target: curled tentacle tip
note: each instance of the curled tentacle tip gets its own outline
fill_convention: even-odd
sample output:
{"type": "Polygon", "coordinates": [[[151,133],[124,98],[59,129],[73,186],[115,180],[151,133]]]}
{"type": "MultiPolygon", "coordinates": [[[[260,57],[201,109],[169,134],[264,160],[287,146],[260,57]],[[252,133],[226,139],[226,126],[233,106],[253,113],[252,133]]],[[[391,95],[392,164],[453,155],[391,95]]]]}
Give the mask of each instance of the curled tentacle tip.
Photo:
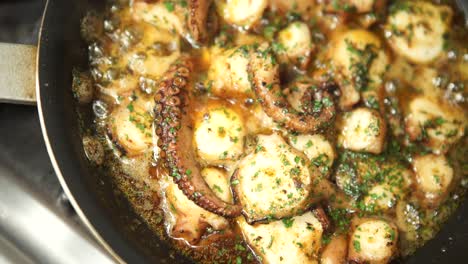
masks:
{"type": "Polygon", "coordinates": [[[160,138],[158,144],[161,148],[160,157],[164,158],[174,180],[185,195],[199,206],[208,211],[227,217],[235,217],[241,214],[242,208],[238,205],[226,203],[214,194],[202,176],[200,166],[196,161],[196,155],[192,147],[192,140],[191,121],[190,117],[183,113],[190,112],[190,96],[187,90],[188,82],[193,66],[189,58],[184,56],[168,70],[159,86],[159,93],[155,98],[157,107],[155,109],[156,114],[161,121],[157,126],[156,132],[160,138]]]}

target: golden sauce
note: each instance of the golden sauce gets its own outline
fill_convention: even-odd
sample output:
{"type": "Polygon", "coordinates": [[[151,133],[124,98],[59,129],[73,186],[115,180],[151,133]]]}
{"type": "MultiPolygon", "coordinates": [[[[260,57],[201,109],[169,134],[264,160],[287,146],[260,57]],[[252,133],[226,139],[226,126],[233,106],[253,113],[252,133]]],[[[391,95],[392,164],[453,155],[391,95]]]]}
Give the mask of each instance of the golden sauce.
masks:
{"type": "MultiPolygon", "coordinates": [[[[397,210],[408,210],[403,214],[414,221],[404,228],[399,225],[398,256],[406,257],[436,235],[440,227],[458,206],[468,185],[466,128],[468,71],[468,31],[464,26],[463,19],[451,1],[433,1],[449,5],[455,12],[450,31],[444,34],[444,46],[440,56],[428,63],[413,63],[390,47],[385,24],[387,16],[391,15],[394,2],[360,15],[347,7],[337,12],[321,4],[305,4],[301,1],[284,10],[285,1],[274,1],[264,11],[261,18],[248,30],[230,25],[220,17],[209,22],[210,43],[196,50],[174,28],[161,31],[156,27],[163,27],[157,19],[152,23],[141,18],[147,11],[138,10],[138,5],[152,5],[136,1],[113,1],[103,15],[91,14],[84,19],[83,36],[89,43],[90,72],[76,73],[74,91],[79,101],[87,104],[82,85],[91,81],[95,91],[92,106],[96,114],[91,133],[84,135],[95,144],[100,144],[105,150],[104,158],[88,155],[91,161],[106,168],[108,174],[133,205],[135,210],[160,237],[168,239],[183,253],[202,263],[261,263],[258,252],[248,246],[234,218],[226,220],[227,226],[217,229],[207,224],[200,225],[200,235],[191,242],[186,239],[189,235],[172,233],[176,224],[170,222],[170,214],[178,219],[177,210],[165,196],[169,189],[168,176],[158,156],[159,151],[154,145],[155,140],[152,108],[155,104],[152,99],[158,83],[166,68],[182,53],[190,53],[197,67],[191,85],[194,96],[193,115],[196,120],[207,106],[226,107],[240,114],[246,129],[244,153],[239,159],[256,148],[255,138],[259,134],[281,133],[292,145],[298,135],[287,131],[270,120],[263,112],[252,91],[213,91],[213,81],[210,76],[210,68],[219,58],[216,49],[224,49],[246,47],[255,43],[269,42],[280,55],[282,49],[276,40],[282,29],[295,22],[303,21],[310,31],[313,48],[309,58],[298,58],[300,63],[293,67],[293,61],[282,61],[281,69],[282,85],[288,86],[291,81],[323,73],[343,85],[347,85],[330,60],[334,52],[333,41],[350,29],[364,29],[378,37],[383,45],[375,52],[384,51],[390,60],[381,77],[382,82],[376,96],[382,96],[380,101],[365,97],[353,107],[339,111],[336,120],[326,129],[320,132],[333,147],[336,155],[332,166],[325,165],[321,159],[313,160],[318,168],[325,171],[332,183],[338,185],[339,177],[361,173],[371,175],[374,179],[340,187],[352,202],[351,208],[342,208],[326,201],[323,205],[332,225],[321,237],[323,248],[335,234],[349,234],[353,217],[374,217],[394,223],[399,222],[397,210]],[[377,182],[376,177],[388,177],[394,172],[384,166],[411,170],[415,157],[430,153],[432,145],[428,146],[427,137],[448,121],[440,118],[426,122],[427,127],[422,127],[419,138],[411,138],[408,132],[408,115],[411,111],[410,103],[422,95],[435,98],[436,104],[447,105],[448,112],[458,112],[461,124],[460,133],[455,128],[447,132],[452,136],[463,135],[454,142],[440,147],[445,154],[454,173],[449,189],[440,202],[428,207],[417,194],[417,182],[412,182],[404,195],[387,210],[378,210],[364,203],[364,197],[377,182]],[[383,151],[373,154],[349,150],[338,142],[344,120],[357,105],[373,109],[383,117],[388,126],[383,151]],[[131,135],[143,136],[136,141],[131,135]]],[[[162,5],[170,16],[179,6],[183,9],[185,1],[163,1],[162,5]]],[[[214,165],[227,174],[232,173],[236,165],[214,165]]],[[[403,183],[399,180],[394,187],[399,189],[403,183]]],[[[363,86],[372,86],[372,80],[368,80],[363,86]]],[[[90,144],[85,144],[85,150],[90,153],[90,144]]],[[[210,218],[212,224],[223,220],[210,218]]],[[[213,6],[210,15],[217,11],[213,6]]]]}

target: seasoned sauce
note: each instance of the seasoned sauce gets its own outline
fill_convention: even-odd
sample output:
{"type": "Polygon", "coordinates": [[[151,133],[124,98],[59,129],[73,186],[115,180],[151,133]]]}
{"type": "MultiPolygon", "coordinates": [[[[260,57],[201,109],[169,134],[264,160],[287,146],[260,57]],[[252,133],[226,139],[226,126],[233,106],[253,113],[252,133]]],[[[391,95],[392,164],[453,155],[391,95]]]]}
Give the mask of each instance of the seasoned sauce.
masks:
{"type": "Polygon", "coordinates": [[[82,36],[89,44],[89,71],[74,71],[73,91],[81,108],[92,108],[94,121],[84,125],[83,143],[90,162],[99,167],[127,197],[138,214],[161,238],[170,240],[178,250],[201,263],[386,263],[410,255],[434,236],[463,199],[468,182],[467,113],[468,57],[468,33],[463,18],[452,1],[356,1],[350,0],[334,1],[268,0],[250,1],[198,1],[201,6],[208,4],[207,16],[189,0],[157,1],[110,1],[104,14],[89,13],[82,21],[82,36]],[[174,79],[173,85],[185,89],[173,105],[189,104],[181,113],[188,116],[165,134],[161,132],[173,108],[167,108],[163,84],[181,63],[190,71],[187,79],[174,79]],[[182,182],[187,181],[189,185],[202,179],[219,200],[215,206],[228,206],[218,212],[201,197],[209,194],[196,190],[187,198],[182,182]],[[168,135],[175,135],[175,145],[186,139],[190,146],[171,155],[168,135]],[[175,166],[171,157],[193,157],[194,161],[175,166]],[[241,215],[229,206],[242,206],[241,215]],[[189,138],[180,136],[183,131],[190,131],[189,138]]]}

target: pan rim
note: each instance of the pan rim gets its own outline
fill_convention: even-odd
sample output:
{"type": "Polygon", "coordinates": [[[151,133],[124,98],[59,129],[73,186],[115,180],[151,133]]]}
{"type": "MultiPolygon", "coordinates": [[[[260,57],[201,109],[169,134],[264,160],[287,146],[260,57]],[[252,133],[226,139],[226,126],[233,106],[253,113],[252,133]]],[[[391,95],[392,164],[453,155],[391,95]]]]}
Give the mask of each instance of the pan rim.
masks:
{"type": "Polygon", "coordinates": [[[87,229],[97,241],[100,246],[118,263],[126,263],[113,249],[101,235],[93,225],[82,209],[72,193],[62,173],[55,156],[53,147],[50,142],[45,121],[41,94],[40,73],[40,63],[41,45],[44,25],[48,10],[50,0],[46,0],[46,2],[40,23],[35,64],[35,78],[36,86],[35,88],[37,96],[37,108],[41,130],[48,155],[53,168],[62,188],[79,218],[87,229]]]}

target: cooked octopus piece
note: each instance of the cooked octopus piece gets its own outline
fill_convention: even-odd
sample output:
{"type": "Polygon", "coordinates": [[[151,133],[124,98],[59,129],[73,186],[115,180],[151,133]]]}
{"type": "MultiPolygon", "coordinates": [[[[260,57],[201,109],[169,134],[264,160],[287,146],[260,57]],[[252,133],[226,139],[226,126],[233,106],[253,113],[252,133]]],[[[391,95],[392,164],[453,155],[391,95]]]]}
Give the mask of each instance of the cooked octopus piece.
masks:
{"type": "Polygon", "coordinates": [[[303,113],[296,112],[285,98],[280,85],[279,74],[279,67],[273,54],[269,51],[268,47],[263,46],[250,53],[248,71],[251,77],[253,88],[257,98],[261,103],[265,112],[277,123],[282,124],[288,129],[303,133],[314,132],[327,126],[335,114],[335,106],[331,94],[327,89],[334,85],[324,84],[315,91],[310,91],[315,94],[306,93],[310,96],[313,105],[316,100],[322,105],[315,113],[313,108],[311,112],[303,113]]]}
{"type": "Polygon", "coordinates": [[[384,220],[378,219],[357,219],[353,225],[353,231],[349,241],[348,261],[353,261],[356,263],[361,263],[382,264],[387,263],[396,255],[398,238],[398,231],[395,225],[384,220]]]}
{"type": "Polygon", "coordinates": [[[338,141],[340,145],[347,149],[358,151],[368,152],[377,154],[382,152],[384,146],[384,142],[386,134],[386,123],[377,111],[366,108],[358,108],[350,112],[344,114],[341,126],[341,133],[339,134],[338,141]]]}
{"type": "Polygon", "coordinates": [[[201,175],[201,169],[200,165],[197,161],[196,153],[193,146],[193,121],[190,115],[186,114],[190,111],[190,95],[188,92],[189,78],[193,69],[193,65],[191,61],[188,57],[183,57],[169,69],[159,86],[159,91],[155,98],[156,103],[155,110],[155,122],[158,127],[156,131],[160,139],[159,144],[161,151],[161,156],[166,160],[170,173],[174,180],[187,197],[203,208],[211,212],[228,217],[233,217],[240,214],[242,208],[238,205],[227,203],[218,197],[210,188],[201,175]]]}
{"type": "Polygon", "coordinates": [[[188,0],[188,4],[189,12],[187,19],[187,26],[190,33],[190,39],[192,43],[198,46],[199,44],[204,43],[208,41],[207,23],[208,13],[210,6],[213,1],[211,0],[188,0]]]}
{"type": "Polygon", "coordinates": [[[207,211],[197,205],[192,201],[186,197],[184,193],[179,188],[170,178],[165,178],[162,183],[164,199],[163,200],[163,205],[165,212],[165,217],[168,223],[167,228],[169,235],[178,239],[183,239],[188,243],[192,245],[196,245],[208,227],[218,230],[228,229],[229,224],[227,219],[213,213],[207,211]]]}
{"type": "Polygon", "coordinates": [[[158,27],[164,28],[168,30],[177,32],[193,45],[197,47],[202,43],[207,41],[207,31],[206,26],[208,11],[212,1],[210,0],[187,0],[189,1],[178,2],[164,1],[166,2],[149,3],[138,1],[133,4],[134,16],[135,20],[143,20],[158,27]]]}
{"type": "Polygon", "coordinates": [[[399,1],[389,8],[391,12],[387,19],[386,28],[386,36],[389,43],[394,51],[414,63],[426,64],[432,62],[443,53],[445,40],[445,35],[450,29],[453,12],[450,7],[442,5],[435,5],[431,3],[423,1],[399,1]]]}
{"type": "Polygon", "coordinates": [[[246,241],[255,252],[262,259],[262,263],[287,263],[296,264],[294,263],[314,264],[318,263],[318,255],[320,250],[323,231],[323,228],[321,224],[312,212],[306,212],[305,214],[271,222],[267,224],[259,224],[251,225],[245,221],[244,217],[239,217],[237,221],[246,241]]]}
{"type": "Polygon", "coordinates": [[[285,217],[290,217],[307,208],[312,202],[320,200],[326,195],[320,173],[314,168],[309,168],[303,154],[289,146],[281,136],[277,134],[270,135],[259,135],[258,139],[254,152],[243,158],[238,167],[238,169],[231,180],[231,183],[235,196],[243,207],[243,213],[249,223],[262,220],[274,218],[279,219],[285,217]]]}
{"type": "Polygon", "coordinates": [[[307,78],[302,78],[295,81],[288,85],[286,89],[284,90],[287,101],[291,104],[291,106],[297,113],[310,114],[316,114],[323,110],[323,108],[332,106],[333,102],[327,93],[327,97],[324,97],[324,92],[332,92],[326,90],[329,88],[334,88],[334,83],[327,83],[327,80],[318,78],[317,79],[307,78]]]}

